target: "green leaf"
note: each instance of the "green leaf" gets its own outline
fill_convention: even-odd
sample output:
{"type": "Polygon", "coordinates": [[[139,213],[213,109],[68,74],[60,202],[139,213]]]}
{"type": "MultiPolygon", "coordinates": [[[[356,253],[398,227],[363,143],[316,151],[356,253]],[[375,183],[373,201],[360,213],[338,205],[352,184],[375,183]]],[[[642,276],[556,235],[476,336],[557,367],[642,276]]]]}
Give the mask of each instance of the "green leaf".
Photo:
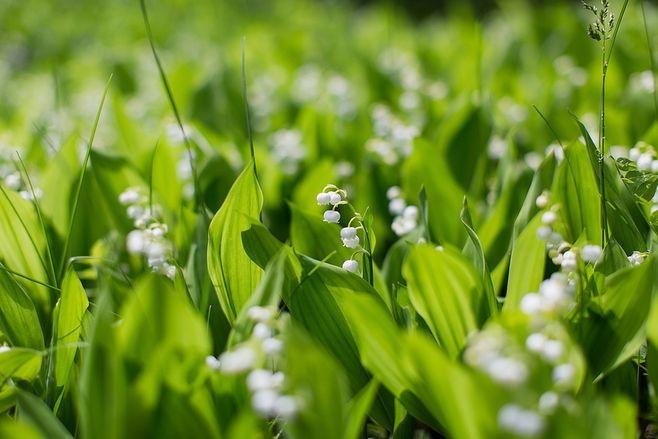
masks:
{"type": "Polygon", "coordinates": [[[243,248],[241,233],[251,225],[249,218],[259,217],[262,206],[262,195],[254,171],[253,164],[250,163],[240,175],[234,184],[221,207],[210,224],[208,246],[208,270],[223,310],[231,324],[234,324],[236,317],[258,284],[262,271],[249,257],[243,248]]]}
{"type": "Polygon", "coordinates": [[[458,252],[448,247],[439,250],[427,245],[412,248],[404,266],[404,275],[408,282],[410,299],[415,308],[427,323],[434,336],[450,358],[458,358],[468,335],[479,328],[495,310],[491,308],[492,301],[483,288],[481,280],[469,262],[458,252]]]}
{"type": "Polygon", "coordinates": [[[656,258],[650,257],[641,264],[623,269],[606,278],[603,294],[592,299],[587,319],[583,321],[574,320],[579,327],[576,331],[587,354],[589,364],[593,374],[596,377],[609,371],[627,359],[638,350],[643,340],[642,336],[652,303],[652,296],[656,288],[656,258]]]}
{"type": "Polygon", "coordinates": [[[286,378],[293,394],[308,394],[313,396],[306,401],[307,405],[289,425],[287,429],[292,438],[342,438],[346,431],[346,421],[349,414],[347,410],[347,404],[349,396],[349,385],[344,372],[336,360],[310,338],[304,334],[302,330],[293,326],[288,331],[286,338],[286,353],[287,357],[286,378]]]}
{"type": "Polygon", "coordinates": [[[367,385],[352,399],[347,407],[348,418],[347,420],[346,431],[343,437],[346,439],[358,439],[363,429],[369,410],[375,399],[379,387],[379,383],[376,379],[372,379],[370,383],[367,385]]]}
{"type": "Polygon", "coordinates": [[[69,375],[77,350],[75,344],[79,341],[82,328],[82,323],[88,307],[89,303],[86,293],[78,277],[73,269],[69,268],[62,282],[62,289],[57,316],[56,329],[57,339],[56,343],[57,349],[55,356],[55,376],[57,386],[63,386],[67,383],[69,375]]]}
{"type": "Polygon", "coordinates": [[[442,153],[436,147],[423,140],[417,140],[414,145],[414,149],[411,155],[406,159],[402,169],[403,175],[404,189],[406,193],[418,193],[423,186],[426,191],[428,206],[428,223],[431,237],[441,244],[448,243],[458,246],[462,246],[465,235],[464,230],[459,220],[459,214],[461,210],[463,197],[466,192],[455,180],[451,175],[451,170],[445,160],[436,156],[442,153]],[[435,157],[437,160],[427,160],[427,157],[435,157]]]}
{"type": "MultiPolygon", "coordinates": [[[[353,392],[359,391],[370,381],[370,377],[361,364],[358,351],[346,319],[339,304],[341,297],[359,292],[363,292],[377,298],[376,300],[383,304],[376,291],[360,277],[339,268],[301,256],[300,260],[305,273],[299,285],[286,302],[293,319],[301,324],[311,336],[331,352],[344,368],[353,392]]],[[[387,402],[383,401],[381,394],[371,413],[383,425],[391,427],[393,418],[387,402]]]]}
{"type": "Polygon", "coordinates": [[[538,291],[540,285],[543,280],[546,256],[546,243],[537,237],[537,229],[542,226],[541,217],[543,212],[539,212],[513,241],[509,272],[508,287],[503,309],[509,311],[517,309],[523,296],[528,293],[538,291]]]}
{"type": "Polygon", "coordinates": [[[478,236],[474,229],[466,197],[464,197],[464,203],[460,218],[468,234],[469,238],[463,250],[463,254],[468,258],[480,273],[485,290],[485,294],[489,302],[489,307],[494,314],[498,311],[495,292],[493,286],[489,269],[482,245],[478,236]]]}
{"type": "Polygon", "coordinates": [[[336,224],[332,224],[324,222],[321,215],[316,215],[309,213],[303,211],[293,204],[290,204],[292,217],[290,229],[291,242],[296,251],[318,260],[324,260],[327,256],[332,255],[325,261],[337,266],[341,266],[344,261],[350,258],[354,250],[343,246],[340,236],[340,226],[336,224]]]}
{"type": "Polygon", "coordinates": [[[9,418],[0,421],[0,437],[10,438],[33,439],[48,439],[48,436],[44,435],[36,428],[26,423],[13,420],[9,418]]]}
{"type": "Polygon", "coordinates": [[[80,373],[78,401],[81,437],[92,439],[117,439],[125,437],[126,398],[127,386],[122,358],[117,352],[118,342],[113,326],[114,322],[110,295],[108,291],[102,289],[100,297],[96,303],[91,321],[88,339],[89,346],[84,350],[80,373]]]}
{"type": "Polygon", "coordinates": [[[254,306],[278,308],[284,284],[285,276],[285,266],[287,259],[291,256],[288,252],[286,247],[282,247],[277,254],[270,261],[264,271],[263,276],[255,292],[249,299],[238,316],[236,322],[229,338],[228,345],[229,348],[238,344],[248,339],[252,332],[254,322],[248,316],[248,309],[254,306]]]}
{"type": "Polygon", "coordinates": [[[3,265],[0,263],[0,328],[12,345],[19,347],[27,347],[39,350],[43,350],[44,346],[43,336],[38,316],[34,304],[21,285],[5,270],[3,265]]]}
{"type": "Polygon", "coordinates": [[[299,284],[302,272],[301,266],[291,247],[285,245],[272,235],[270,231],[260,223],[254,221],[249,229],[242,233],[243,243],[246,252],[252,260],[261,268],[265,269],[270,260],[283,248],[285,248],[284,252],[289,256],[285,258],[284,270],[285,274],[281,293],[284,301],[289,300],[290,294],[299,284]]]}
{"type": "MultiPolygon", "coordinates": [[[[605,158],[603,170],[605,183],[605,191],[607,203],[608,221],[611,232],[611,237],[616,239],[628,254],[636,250],[642,251],[646,250],[645,238],[649,231],[649,225],[636,204],[633,196],[621,179],[614,160],[610,158],[605,158]]],[[[597,149],[583,124],[577,121],[582,134],[585,140],[590,163],[597,176],[599,175],[599,157],[597,149]]],[[[599,179],[597,179],[599,194],[602,190],[599,179]]]]}
{"type": "Polygon", "coordinates": [[[37,397],[19,389],[17,396],[19,419],[27,424],[32,425],[46,437],[50,439],[72,439],[73,437],[52,412],[48,406],[37,397]]]}
{"type": "Polygon", "coordinates": [[[599,197],[591,195],[597,193],[597,178],[591,166],[585,145],[579,142],[574,142],[565,149],[565,158],[558,168],[552,191],[554,200],[560,204],[560,217],[568,224],[569,236],[564,237],[573,242],[583,234],[588,242],[601,245],[601,221],[600,202],[599,197]]]}
{"type": "Polygon", "coordinates": [[[494,414],[501,403],[499,393],[490,384],[448,358],[440,348],[420,333],[403,333],[394,323],[381,304],[364,294],[356,293],[342,298],[341,303],[354,333],[364,365],[400,400],[411,414],[448,437],[463,437],[476,438],[492,437],[496,429],[494,414]]]}
{"type": "MultiPolygon", "coordinates": [[[[45,252],[46,242],[35,210],[31,203],[23,199],[19,195],[0,186],[0,237],[0,260],[7,268],[43,283],[50,284],[55,280],[48,280],[45,252]]],[[[25,291],[34,302],[34,306],[41,313],[49,313],[50,301],[50,291],[45,287],[22,280],[18,283],[27,288],[25,291]]]]}
{"type": "Polygon", "coordinates": [[[0,384],[4,386],[9,378],[31,381],[37,377],[40,371],[44,354],[43,352],[25,348],[11,348],[10,350],[0,353],[0,384]]]}
{"type": "Polygon", "coordinates": [[[531,184],[519,213],[515,220],[513,237],[517,237],[540,209],[536,206],[536,200],[539,195],[546,190],[550,189],[553,181],[557,162],[553,152],[543,160],[535,173],[531,184]]]}

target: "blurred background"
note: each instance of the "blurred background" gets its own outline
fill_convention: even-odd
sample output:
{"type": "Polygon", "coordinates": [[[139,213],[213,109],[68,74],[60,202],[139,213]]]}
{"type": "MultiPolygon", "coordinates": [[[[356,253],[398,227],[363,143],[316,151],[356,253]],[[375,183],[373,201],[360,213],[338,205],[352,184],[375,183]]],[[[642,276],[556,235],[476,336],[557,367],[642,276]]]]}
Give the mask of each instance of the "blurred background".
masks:
{"type": "MultiPolygon", "coordinates": [[[[267,216],[277,236],[287,238],[289,213],[286,200],[314,210],[318,180],[344,182],[381,215],[382,240],[393,239],[384,195],[379,188],[397,184],[403,176],[400,166],[417,138],[437,145],[463,128],[468,134],[470,122],[483,127],[481,137],[460,140],[485,145],[492,160],[502,160],[505,150],[532,169],[558,139],[532,106],[539,108],[561,140],[570,141],[579,135],[569,111],[576,114],[596,135],[600,92],[600,50],[585,31],[592,18],[579,2],[502,0],[461,2],[419,1],[276,0],[214,1],[163,0],[146,2],[154,37],[174,95],[203,163],[214,163],[207,172],[208,207],[216,209],[249,154],[242,96],[241,49],[245,38],[247,82],[257,153],[262,164],[267,216]]],[[[136,167],[146,171],[152,147],[159,141],[166,141],[172,152],[161,172],[179,175],[183,189],[163,187],[167,206],[175,207],[184,201],[190,173],[181,161],[181,138],[151,53],[138,0],[85,1],[6,0],[0,3],[0,137],[1,151],[22,150],[33,168],[42,168],[69,141],[83,148],[108,76],[114,75],[109,99],[94,147],[130,156],[136,167]]],[[[631,146],[640,140],[653,141],[658,136],[651,124],[655,120],[654,81],[650,63],[658,43],[658,16],[654,3],[644,3],[649,33],[647,38],[639,2],[630,2],[608,76],[608,144],[631,146]]],[[[493,189],[495,181],[477,187],[482,193],[493,189]]],[[[619,11],[622,1],[612,1],[612,10],[619,11]]],[[[476,206],[476,215],[488,206],[476,206]]]]}

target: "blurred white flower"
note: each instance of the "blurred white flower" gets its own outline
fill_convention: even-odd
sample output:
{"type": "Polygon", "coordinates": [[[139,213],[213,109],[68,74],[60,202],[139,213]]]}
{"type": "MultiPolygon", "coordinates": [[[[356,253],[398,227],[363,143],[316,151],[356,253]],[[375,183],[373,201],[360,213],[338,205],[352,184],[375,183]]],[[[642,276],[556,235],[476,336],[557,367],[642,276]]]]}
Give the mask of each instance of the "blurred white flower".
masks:
{"type": "Polygon", "coordinates": [[[258,339],[260,340],[264,340],[269,338],[272,337],[273,333],[272,329],[267,325],[265,323],[259,322],[254,326],[253,331],[253,336],[258,339]]]}
{"type": "Polygon", "coordinates": [[[584,245],[581,251],[583,260],[588,263],[595,263],[599,260],[602,255],[603,250],[600,246],[596,245],[584,245]]]}
{"type": "Polygon", "coordinates": [[[248,318],[252,320],[257,322],[261,322],[265,323],[270,321],[274,317],[274,313],[272,309],[266,307],[258,306],[252,306],[247,310],[247,314],[248,318]]]}
{"type": "Polygon", "coordinates": [[[207,366],[211,369],[215,371],[220,370],[220,361],[215,357],[211,355],[210,355],[206,357],[205,362],[207,366]]]}
{"type": "Polygon", "coordinates": [[[244,346],[236,349],[236,350],[223,353],[219,358],[221,372],[228,374],[232,374],[244,372],[253,368],[257,358],[256,354],[252,348],[244,346]]]}
{"type": "Polygon", "coordinates": [[[282,341],[278,339],[270,337],[262,341],[262,347],[265,354],[271,356],[276,355],[283,351],[284,345],[282,341]]]}
{"type": "Polygon", "coordinates": [[[523,437],[537,437],[545,430],[545,421],[543,417],[533,411],[525,409],[515,404],[507,404],[499,410],[497,418],[498,425],[501,430],[523,437]]]}

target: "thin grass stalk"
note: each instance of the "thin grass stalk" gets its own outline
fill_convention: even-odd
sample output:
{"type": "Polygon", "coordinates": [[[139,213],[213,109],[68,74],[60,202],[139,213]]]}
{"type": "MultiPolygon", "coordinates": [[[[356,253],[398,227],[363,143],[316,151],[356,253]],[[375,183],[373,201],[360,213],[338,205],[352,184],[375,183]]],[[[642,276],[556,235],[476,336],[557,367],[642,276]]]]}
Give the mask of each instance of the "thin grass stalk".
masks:
{"type": "Polygon", "coordinates": [[[92,129],[82,166],[81,171],[76,190],[73,207],[65,240],[58,269],[60,282],[62,278],[63,280],[66,258],[69,249],[71,236],[76,216],[83,184],[92,147],[104,104],[112,79],[112,75],[109,76],[96,116],[92,129]]]}
{"type": "Polygon", "coordinates": [[[209,220],[207,213],[203,206],[197,171],[192,150],[192,146],[188,136],[184,128],[180,114],[174,98],[173,93],[166,75],[164,68],[158,55],[147,12],[144,0],[140,0],[140,4],[145,27],[151,50],[155,61],[170,105],[174,114],[178,126],[184,138],[184,143],[190,162],[195,195],[195,211],[203,212],[205,218],[209,220]]]}
{"type": "Polygon", "coordinates": [[[658,85],[656,79],[656,62],[654,57],[653,48],[651,42],[645,10],[644,2],[640,1],[642,15],[644,28],[647,42],[647,46],[649,54],[650,66],[652,75],[653,85],[653,92],[655,115],[658,121],[658,85]]]}

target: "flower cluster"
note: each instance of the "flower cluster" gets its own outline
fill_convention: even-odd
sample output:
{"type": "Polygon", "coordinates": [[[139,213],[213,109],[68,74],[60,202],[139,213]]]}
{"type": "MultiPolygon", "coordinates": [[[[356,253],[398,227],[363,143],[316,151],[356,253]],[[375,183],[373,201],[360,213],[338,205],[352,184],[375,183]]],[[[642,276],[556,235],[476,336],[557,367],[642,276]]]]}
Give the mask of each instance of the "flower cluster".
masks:
{"type": "Polygon", "coordinates": [[[277,359],[280,360],[285,347],[280,335],[284,328],[285,321],[277,316],[276,308],[255,306],[247,309],[247,316],[254,324],[250,338],[233,349],[222,354],[218,358],[210,355],[206,359],[206,363],[209,368],[227,375],[231,375],[247,373],[246,383],[251,395],[251,404],[255,413],[266,419],[273,419],[277,418],[290,419],[295,417],[300,407],[300,401],[297,396],[285,393],[286,378],[284,372],[273,369],[277,359]],[[272,365],[271,369],[263,367],[266,363],[272,365]]]}
{"type": "Polygon", "coordinates": [[[127,214],[134,222],[135,229],[128,233],[126,237],[126,248],[129,254],[146,256],[148,265],[152,271],[165,275],[173,280],[176,274],[176,266],[173,262],[174,258],[174,248],[172,242],[167,238],[168,226],[159,220],[158,209],[149,207],[147,197],[142,194],[138,188],[128,188],[119,195],[119,202],[127,207],[127,214]]]}
{"type": "Polygon", "coordinates": [[[629,150],[628,155],[629,159],[634,162],[639,170],[645,171],[649,171],[654,173],[658,173],[658,159],[652,145],[650,145],[645,142],[638,142],[634,147],[629,150]]]}
{"type": "MultiPolygon", "coordinates": [[[[355,258],[356,254],[367,251],[361,247],[360,242],[359,231],[365,230],[362,224],[362,218],[360,214],[355,212],[354,216],[348,222],[347,227],[343,227],[340,232],[340,237],[344,247],[355,250],[351,258],[345,261],[341,267],[346,270],[353,273],[357,273],[359,269],[359,265],[355,258]],[[352,224],[357,223],[356,227],[352,224]]],[[[338,223],[340,219],[340,213],[335,209],[341,205],[348,205],[347,196],[346,191],[330,183],[316,196],[318,205],[331,205],[333,209],[325,211],[324,216],[324,221],[330,223],[338,223]]]]}
{"type": "Polygon", "coordinates": [[[373,107],[371,114],[375,136],[367,141],[365,146],[367,150],[374,153],[380,157],[385,164],[394,165],[398,163],[403,159],[410,155],[413,149],[413,140],[420,135],[418,126],[406,124],[396,117],[386,105],[378,104],[373,107]]]}
{"type": "Polygon", "coordinates": [[[419,210],[415,205],[407,205],[402,192],[398,186],[393,186],[388,189],[386,194],[389,201],[388,209],[391,214],[395,216],[391,226],[392,229],[397,236],[403,236],[413,231],[418,226],[419,210]]]}
{"type": "MultiPolygon", "coordinates": [[[[11,169],[9,166],[5,167],[0,167],[0,179],[5,187],[16,192],[24,199],[30,201],[34,200],[33,194],[29,187],[25,184],[19,172],[11,169]]],[[[34,194],[37,199],[41,199],[43,195],[42,190],[38,187],[34,187],[34,194]]]]}
{"type": "Polygon", "coordinates": [[[351,118],[354,114],[356,110],[356,103],[354,99],[354,84],[345,77],[336,73],[329,73],[326,78],[322,71],[317,65],[311,64],[306,64],[299,68],[296,73],[292,83],[291,93],[293,100],[299,104],[318,103],[323,107],[327,107],[334,114],[340,118],[345,119],[351,118]]]}
{"type": "Polygon", "coordinates": [[[485,373],[494,381],[509,391],[509,402],[503,405],[498,412],[497,421],[501,431],[523,437],[536,437],[544,432],[548,420],[557,410],[558,406],[573,407],[572,395],[577,389],[582,369],[582,355],[561,322],[557,320],[548,318],[520,320],[516,317],[489,324],[481,331],[471,336],[464,354],[464,361],[469,365],[485,373]]]}
{"type": "Polygon", "coordinates": [[[295,175],[298,171],[300,162],[303,161],[307,154],[307,149],[302,140],[302,134],[299,130],[293,129],[283,129],[275,132],[270,136],[269,141],[272,148],[272,154],[274,159],[281,167],[284,174],[289,175],[295,175]]]}

